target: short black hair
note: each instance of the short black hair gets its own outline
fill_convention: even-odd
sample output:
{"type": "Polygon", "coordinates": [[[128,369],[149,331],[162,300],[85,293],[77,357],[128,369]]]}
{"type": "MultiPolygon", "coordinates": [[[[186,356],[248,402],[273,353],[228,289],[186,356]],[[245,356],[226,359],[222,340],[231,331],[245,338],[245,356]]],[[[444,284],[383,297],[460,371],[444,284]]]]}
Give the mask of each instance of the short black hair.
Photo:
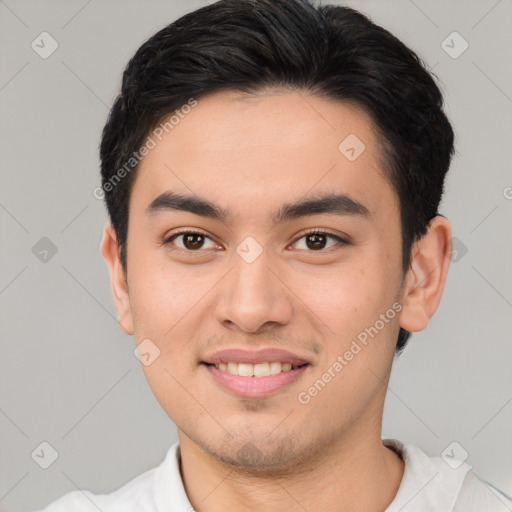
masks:
{"type": "MultiPolygon", "coordinates": [[[[437,213],[444,187],[444,179],[454,152],[452,127],[443,110],[443,97],[433,77],[417,54],[389,32],[371,21],[367,16],[349,7],[313,4],[311,0],[222,0],[189,13],[162,29],[144,43],[129,62],[123,75],[121,92],[115,101],[103,131],[100,149],[102,186],[108,213],[117,237],[120,257],[125,273],[128,269],[126,252],[130,190],[138,164],[138,158],[133,158],[150,133],[167,116],[204,95],[223,90],[232,90],[250,93],[277,87],[291,88],[337,101],[351,102],[362,108],[371,116],[378,134],[387,178],[396,192],[400,203],[402,246],[402,264],[404,275],[410,264],[412,244],[426,234],[430,221],[437,213]]],[[[401,327],[396,346],[397,354],[404,348],[410,333],[401,327]]]]}

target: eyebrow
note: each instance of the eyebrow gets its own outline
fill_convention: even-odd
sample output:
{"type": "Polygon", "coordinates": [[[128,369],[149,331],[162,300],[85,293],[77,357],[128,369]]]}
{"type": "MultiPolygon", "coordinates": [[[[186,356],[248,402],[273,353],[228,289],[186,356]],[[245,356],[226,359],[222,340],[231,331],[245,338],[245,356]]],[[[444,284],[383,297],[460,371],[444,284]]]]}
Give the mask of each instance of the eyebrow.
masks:
{"type": "MultiPolygon", "coordinates": [[[[302,217],[321,214],[333,214],[343,216],[358,216],[367,217],[371,215],[369,209],[364,205],[346,194],[337,194],[330,193],[322,195],[311,196],[293,203],[286,203],[270,215],[274,225],[302,217]]],[[[205,199],[195,195],[178,194],[170,191],[161,194],[151,202],[144,212],[150,216],[162,211],[182,211],[228,223],[233,217],[231,212],[205,199]]]]}

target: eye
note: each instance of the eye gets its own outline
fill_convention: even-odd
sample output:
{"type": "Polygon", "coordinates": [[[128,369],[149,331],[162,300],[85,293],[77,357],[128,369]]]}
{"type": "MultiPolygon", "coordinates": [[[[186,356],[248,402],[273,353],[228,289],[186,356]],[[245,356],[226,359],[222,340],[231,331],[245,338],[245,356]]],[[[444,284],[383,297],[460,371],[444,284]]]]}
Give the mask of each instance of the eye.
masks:
{"type": "Polygon", "coordinates": [[[319,252],[325,249],[328,249],[338,244],[342,246],[350,244],[349,242],[338,236],[331,233],[315,229],[307,233],[295,241],[292,245],[300,244],[302,240],[302,247],[296,247],[298,248],[315,252],[319,252]],[[331,243],[328,243],[330,239],[331,243]]]}
{"type": "MultiPolygon", "coordinates": [[[[200,249],[213,249],[221,247],[205,234],[201,232],[189,229],[175,233],[166,238],[163,243],[166,245],[171,245],[173,250],[185,252],[204,252],[200,249]]],[[[310,252],[320,252],[338,245],[349,245],[349,242],[337,235],[324,231],[318,229],[314,229],[301,236],[291,245],[301,250],[306,250],[310,252]]]]}
{"type": "Polygon", "coordinates": [[[206,249],[220,247],[216,243],[203,233],[192,230],[185,231],[182,231],[174,234],[164,240],[165,245],[171,244],[176,246],[177,250],[192,252],[197,252],[201,249],[206,249]],[[210,243],[209,247],[207,241],[211,242],[210,243]]]}

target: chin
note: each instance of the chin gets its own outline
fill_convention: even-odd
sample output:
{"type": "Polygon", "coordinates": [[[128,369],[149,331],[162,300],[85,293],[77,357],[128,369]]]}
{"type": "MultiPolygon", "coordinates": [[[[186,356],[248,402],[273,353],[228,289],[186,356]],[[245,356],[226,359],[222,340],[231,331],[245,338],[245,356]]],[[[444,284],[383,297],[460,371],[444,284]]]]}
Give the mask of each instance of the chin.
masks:
{"type": "Polygon", "coordinates": [[[210,440],[203,440],[197,444],[213,458],[227,465],[234,471],[253,475],[275,476],[296,473],[297,467],[303,464],[307,465],[314,448],[306,443],[304,438],[299,440],[293,433],[288,433],[283,437],[268,436],[268,430],[266,434],[256,435],[246,432],[235,437],[227,434],[224,438],[216,441],[210,440]]]}

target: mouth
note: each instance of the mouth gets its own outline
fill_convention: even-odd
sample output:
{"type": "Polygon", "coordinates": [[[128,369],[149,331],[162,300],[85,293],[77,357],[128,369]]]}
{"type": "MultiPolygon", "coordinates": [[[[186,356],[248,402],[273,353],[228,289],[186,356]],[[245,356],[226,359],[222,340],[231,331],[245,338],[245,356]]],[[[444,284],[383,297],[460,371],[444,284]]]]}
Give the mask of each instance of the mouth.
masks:
{"type": "Polygon", "coordinates": [[[202,363],[215,383],[223,390],[244,398],[262,398],[272,396],[282,391],[300,378],[312,363],[297,355],[286,351],[275,349],[262,350],[253,352],[239,349],[230,349],[217,352],[205,358],[202,363]]]}
{"type": "Polygon", "coordinates": [[[226,372],[231,375],[236,375],[244,377],[254,377],[258,378],[265,377],[295,370],[307,365],[308,363],[293,365],[290,363],[284,363],[277,361],[270,362],[264,362],[255,364],[247,363],[227,362],[229,363],[222,362],[215,364],[204,363],[209,366],[213,366],[222,372],[226,372]]]}

